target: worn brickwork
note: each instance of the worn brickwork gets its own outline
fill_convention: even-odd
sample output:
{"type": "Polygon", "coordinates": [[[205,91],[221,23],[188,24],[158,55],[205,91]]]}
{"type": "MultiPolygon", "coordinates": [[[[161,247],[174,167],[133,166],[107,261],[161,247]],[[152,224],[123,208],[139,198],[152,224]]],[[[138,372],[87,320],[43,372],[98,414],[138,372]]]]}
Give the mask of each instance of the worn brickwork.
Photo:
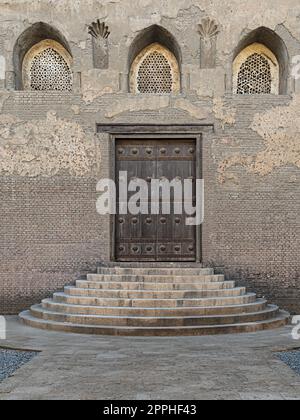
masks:
{"type": "Polygon", "coordinates": [[[109,135],[105,133],[96,134],[96,124],[194,124],[214,124],[214,132],[205,132],[203,161],[206,190],[206,215],[203,230],[203,262],[294,313],[300,311],[300,230],[300,171],[300,83],[292,77],[292,58],[300,54],[300,0],[269,0],[263,1],[225,0],[120,1],[72,0],[13,0],[0,3],[0,223],[0,313],[16,313],[39,301],[87,272],[93,271],[101,261],[109,261],[111,243],[110,220],[96,213],[96,183],[100,178],[109,176],[112,160],[109,135]],[[61,33],[73,57],[73,93],[21,91],[18,56],[25,44],[18,43],[22,34],[42,21],[61,33]],[[286,54],[278,54],[285,61],[282,72],[281,95],[237,96],[232,93],[232,66],[239,44],[250,32],[262,27],[270,29],[286,47],[286,54]],[[152,27],[157,43],[163,35],[162,27],[174,36],[173,52],[180,61],[181,77],[181,93],[169,95],[136,95],[129,92],[130,63],[140,51],[134,42],[143,47],[141,36],[146,29],[152,27]],[[87,27],[97,19],[105,21],[111,33],[103,48],[95,48],[87,27]],[[199,24],[208,16],[219,28],[207,34],[199,24]],[[98,50],[105,52],[104,57],[93,57],[98,50]]]}

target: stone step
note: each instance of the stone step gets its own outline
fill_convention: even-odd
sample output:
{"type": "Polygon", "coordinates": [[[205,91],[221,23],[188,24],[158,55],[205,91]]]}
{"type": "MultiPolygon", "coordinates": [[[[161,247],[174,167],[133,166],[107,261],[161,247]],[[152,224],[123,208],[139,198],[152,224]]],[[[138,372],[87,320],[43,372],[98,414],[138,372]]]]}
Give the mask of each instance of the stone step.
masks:
{"type": "Polygon", "coordinates": [[[188,290],[192,291],[203,290],[214,290],[231,289],[235,288],[235,281],[217,282],[213,282],[189,283],[172,283],[130,282],[99,282],[83,280],[77,280],[76,283],[76,287],[83,289],[123,290],[132,291],[142,290],[147,291],[171,291],[188,290]]]}
{"type": "Polygon", "coordinates": [[[116,274],[90,274],[86,277],[88,281],[97,282],[138,282],[145,283],[149,282],[154,283],[171,283],[175,284],[180,283],[191,283],[222,282],[226,281],[224,275],[187,275],[183,276],[177,275],[150,275],[142,274],[144,275],[116,274]]]}
{"type": "Polygon", "coordinates": [[[160,308],[192,307],[222,306],[231,305],[238,305],[250,303],[256,301],[256,295],[251,293],[240,296],[213,298],[185,299],[120,299],[78,296],[72,296],[66,293],[54,293],[54,302],[62,302],[72,304],[95,306],[121,307],[160,308]]]}
{"type": "Polygon", "coordinates": [[[31,308],[31,314],[36,317],[41,319],[74,324],[87,325],[92,325],[115,326],[122,327],[126,326],[131,327],[166,327],[195,326],[223,325],[244,323],[262,321],[277,317],[279,309],[277,306],[270,306],[263,311],[255,313],[232,315],[206,316],[188,317],[119,317],[89,315],[71,314],[63,314],[46,310],[40,305],[36,305],[31,308]]]}
{"type": "Polygon", "coordinates": [[[77,280],[75,286],[66,286],[63,292],[55,293],[52,299],[44,299],[41,305],[32,306],[31,311],[24,312],[20,316],[24,323],[34,327],[57,331],[90,334],[130,336],[179,336],[221,334],[245,332],[254,332],[286,325],[289,316],[274,306],[268,306],[266,300],[257,298],[254,293],[247,293],[245,287],[236,287],[235,281],[225,281],[224,275],[215,275],[213,269],[204,268],[198,264],[163,264],[113,264],[99,267],[97,274],[89,274],[86,280],[77,280]]]}
{"type": "Polygon", "coordinates": [[[128,299],[132,300],[135,299],[156,300],[169,299],[173,300],[184,299],[197,299],[202,298],[242,296],[246,293],[246,288],[243,287],[239,288],[215,290],[185,290],[155,291],[133,290],[117,290],[109,289],[111,290],[95,289],[84,289],[76,287],[68,286],[64,290],[66,294],[73,296],[92,297],[114,299],[128,299]]]}
{"type": "Polygon", "coordinates": [[[181,269],[184,268],[195,268],[199,269],[204,268],[203,264],[196,262],[142,262],[144,263],[138,262],[111,262],[109,263],[102,264],[98,267],[101,268],[148,268],[146,269],[152,268],[156,268],[154,269],[161,268],[181,269]]]}
{"type": "Polygon", "coordinates": [[[263,311],[266,309],[267,301],[263,299],[259,299],[252,303],[239,305],[235,305],[203,307],[197,307],[159,308],[149,308],[127,307],[106,307],[88,306],[55,302],[53,299],[45,299],[42,303],[43,308],[50,311],[71,314],[94,315],[114,316],[145,317],[188,317],[199,316],[228,315],[253,313],[263,311]]]}
{"type": "Polygon", "coordinates": [[[126,336],[176,336],[211,335],[222,334],[245,333],[253,333],[259,331],[281,327],[287,324],[289,316],[286,312],[279,312],[278,315],[270,320],[266,320],[254,322],[236,324],[222,325],[165,327],[142,327],[116,326],[90,325],[89,324],[83,325],[73,323],[57,322],[38,318],[33,316],[29,310],[20,314],[20,318],[25,325],[51,331],[57,331],[84,334],[126,336]]]}
{"type": "Polygon", "coordinates": [[[214,275],[214,269],[206,268],[126,268],[116,267],[112,268],[102,267],[98,267],[98,274],[106,274],[111,275],[115,274],[122,275],[153,275],[182,276],[195,275],[193,276],[204,275],[214,275]]]}

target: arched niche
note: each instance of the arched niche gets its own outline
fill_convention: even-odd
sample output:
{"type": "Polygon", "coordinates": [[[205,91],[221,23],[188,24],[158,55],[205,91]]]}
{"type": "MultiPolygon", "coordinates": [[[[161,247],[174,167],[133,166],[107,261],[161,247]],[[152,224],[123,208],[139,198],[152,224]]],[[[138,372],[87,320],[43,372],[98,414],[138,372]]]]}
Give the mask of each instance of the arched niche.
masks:
{"type": "Polygon", "coordinates": [[[235,94],[270,94],[279,95],[279,82],[280,78],[279,71],[279,64],[275,55],[264,44],[255,43],[250,45],[240,52],[236,58],[233,65],[233,89],[235,94]]]}
{"type": "Polygon", "coordinates": [[[181,69],[182,57],[180,48],[178,43],[174,36],[169,31],[162,27],[157,25],[153,25],[139,33],[131,45],[128,58],[129,80],[129,88],[131,92],[134,85],[132,78],[135,71],[135,66],[142,62],[148,55],[152,53],[157,54],[161,53],[163,57],[165,57],[171,68],[172,73],[176,74],[176,80],[174,80],[173,92],[180,92],[181,88],[181,69]]]}
{"type": "MultiPolygon", "coordinates": [[[[245,51],[246,56],[248,51],[255,46],[259,48],[261,53],[269,60],[278,66],[278,94],[287,94],[289,73],[289,56],[287,48],[281,37],[274,31],[265,27],[261,27],[249,33],[249,34],[242,39],[235,51],[233,65],[233,78],[236,77],[236,71],[235,67],[237,62],[245,51]]],[[[233,80],[233,93],[237,93],[235,80],[233,80]]],[[[271,64],[271,70],[274,74],[274,69],[271,64]]],[[[272,93],[275,93],[274,87],[272,93]]],[[[255,53],[254,49],[252,53],[255,53]]]]}
{"type": "Polygon", "coordinates": [[[48,24],[42,22],[38,22],[33,25],[27,29],[21,34],[16,43],[14,49],[13,55],[13,59],[15,75],[15,86],[16,90],[24,90],[23,79],[23,62],[26,55],[34,46],[39,44],[43,41],[54,41],[62,46],[62,47],[72,58],[71,50],[66,38],[62,35],[60,31],[48,24]]]}

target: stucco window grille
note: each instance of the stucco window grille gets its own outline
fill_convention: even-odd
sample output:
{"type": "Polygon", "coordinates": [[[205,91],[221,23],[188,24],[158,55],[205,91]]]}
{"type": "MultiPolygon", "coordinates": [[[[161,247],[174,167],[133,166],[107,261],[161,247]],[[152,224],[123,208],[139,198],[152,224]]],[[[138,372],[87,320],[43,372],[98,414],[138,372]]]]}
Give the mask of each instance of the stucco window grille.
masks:
{"type": "Polygon", "coordinates": [[[135,93],[150,94],[170,94],[179,92],[180,88],[180,79],[178,63],[175,56],[168,50],[159,44],[152,44],[141,52],[136,58],[133,63],[131,71],[131,92],[135,93]]]}
{"type": "Polygon", "coordinates": [[[23,71],[23,76],[24,88],[28,90],[39,91],[72,91],[72,82],[73,82],[71,66],[72,59],[69,53],[57,42],[50,40],[45,40],[33,47],[27,54],[24,60],[23,71]]]}
{"type": "Polygon", "coordinates": [[[271,94],[271,86],[272,82],[270,65],[268,61],[264,57],[260,55],[255,53],[249,57],[241,67],[238,77],[238,87],[237,94],[271,94]]]}
{"type": "Polygon", "coordinates": [[[262,44],[254,44],[248,47],[239,54],[234,63],[234,93],[244,95],[267,94],[279,94],[279,65],[275,55],[262,44]]]}

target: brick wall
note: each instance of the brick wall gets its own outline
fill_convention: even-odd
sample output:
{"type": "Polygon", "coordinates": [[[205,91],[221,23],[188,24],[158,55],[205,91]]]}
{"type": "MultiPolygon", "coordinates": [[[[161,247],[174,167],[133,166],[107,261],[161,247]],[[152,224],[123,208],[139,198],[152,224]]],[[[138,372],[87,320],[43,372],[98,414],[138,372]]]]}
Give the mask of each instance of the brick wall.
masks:
{"type": "MultiPolygon", "coordinates": [[[[60,10],[51,2],[45,1],[42,7],[29,1],[7,1],[0,17],[0,54],[6,58],[7,78],[11,78],[14,45],[21,33],[29,27],[28,14],[31,22],[47,21],[67,36],[73,53],[75,86],[72,94],[5,91],[6,81],[0,82],[0,313],[17,313],[76,280],[80,276],[95,270],[100,261],[109,261],[111,243],[109,218],[99,216],[96,211],[96,183],[101,178],[109,176],[113,158],[108,134],[96,134],[96,124],[169,124],[214,124],[214,134],[205,134],[203,162],[206,194],[206,212],[203,230],[203,257],[204,263],[270,300],[293,312],[300,312],[300,267],[299,256],[300,172],[295,157],[299,151],[299,142],[291,146],[290,140],[297,137],[297,130],[293,130],[293,121],[300,126],[300,106],[293,105],[292,94],[299,93],[297,85],[289,78],[288,96],[235,97],[231,95],[231,59],[243,32],[266,24],[283,38],[291,58],[300,53],[300,33],[296,20],[286,18],[286,28],[281,23],[290,10],[300,11],[299,1],[289,0],[274,9],[272,1],[253,1],[246,12],[240,0],[204,2],[187,1],[183,9],[181,0],[172,0],[172,9],[158,0],[133,6],[129,0],[123,0],[108,6],[89,0],[80,5],[64,0],[65,8],[60,10]],[[169,30],[174,35],[182,49],[182,93],[176,96],[137,97],[127,92],[128,56],[131,44],[142,29],[154,23],[148,16],[156,16],[155,22],[169,30]],[[62,142],[69,137],[69,122],[76,124],[73,128],[79,137],[84,133],[75,151],[81,160],[71,157],[73,150],[67,147],[61,149],[72,161],[72,166],[46,175],[38,165],[51,149],[57,136],[62,142]],[[111,33],[109,41],[109,70],[93,70],[92,45],[86,26],[100,16],[108,16],[111,33]],[[196,26],[206,14],[217,19],[221,32],[217,40],[216,69],[200,69],[200,41],[196,26]],[[256,115],[272,111],[281,106],[284,124],[278,131],[286,133],[287,147],[274,136],[275,149],[268,146],[265,139],[251,127],[256,115]],[[14,159],[14,154],[5,160],[5,153],[11,150],[18,152],[18,164],[25,170],[11,169],[5,165],[14,159]],[[47,114],[51,111],[60,121],[47,132],[47,114]],[[34,141],[41,154],[33,159],[26,154],[34,141]],[[90,167],[81,168],[86,147],[90,167]],[[278,166],[278,156],[283,150],[287,160],[278,166]],[[222,104],[219,109],[214,102],[214,94],[222,104]],[[74,167],[82,169],[82,173],[72,173],[74,167]],[[262,151],[266,151],[261,162],[259,156],[262,151]],[[253,165],[263,165],[255,172],[253,165]],[[37,174],[32,173],[33,164],[37,169],[37,174]],[[232,122],[228,116],[234,115],[232,122]]],[[[274,118],[265,129],[272,136],[279,115],[274,111],[274,118]]],[[[61,155],[56,160],[61,163],[61,155]]]]}
{"type": "Polygon", "coordinates": [[[96,269],[97,264],[107,256],[107,236],[106,227],[102,219],[96,212],[96,195],[95,190],[96,180],[92,179],[81,180],[63,177],[33,180],[10,178],[1,179],[1,217],[0,232],[1,266],[0,281],[1,285],[0,304],[1,312],[8,313],[15,313],[38,301],[64,286],[75,281],[77,276],[96,269]]]}

